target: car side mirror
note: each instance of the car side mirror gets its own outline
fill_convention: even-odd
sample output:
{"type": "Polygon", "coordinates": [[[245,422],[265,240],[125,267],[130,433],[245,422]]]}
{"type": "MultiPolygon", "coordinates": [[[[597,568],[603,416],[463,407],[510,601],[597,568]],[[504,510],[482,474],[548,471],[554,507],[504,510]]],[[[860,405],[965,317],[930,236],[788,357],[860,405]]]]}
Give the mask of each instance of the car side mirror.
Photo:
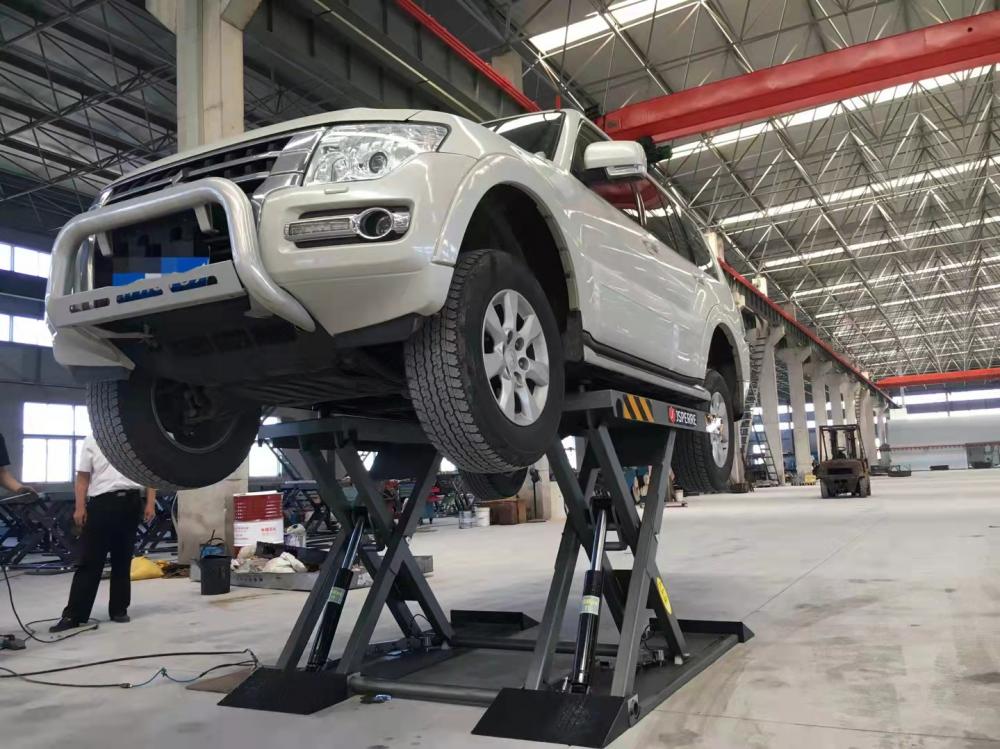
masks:
{"type": "Polygon", "coordinates": [[[643,176],[647,170],[647,159],[645,150],[639,143],[632,141],[600,141],[587,145],[584,154],[584,166],[587,171],[594,169],[603,169],[607,174],[608,178],[614,179],[643,176]]]}

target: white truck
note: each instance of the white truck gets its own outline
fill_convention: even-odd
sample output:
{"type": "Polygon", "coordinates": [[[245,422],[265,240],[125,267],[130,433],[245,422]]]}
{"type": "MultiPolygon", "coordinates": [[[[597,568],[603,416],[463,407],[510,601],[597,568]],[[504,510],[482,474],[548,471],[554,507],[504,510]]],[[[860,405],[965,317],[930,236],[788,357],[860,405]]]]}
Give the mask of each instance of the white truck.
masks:
{"type": "Polygon", "coordinates": [[[220,480],[239,467],[255,438],[264,406],[417,419],[431,442],[461,470],[500,484],[539,458],[558,433],[564,393],[584,387],[613,387],[703,408],[712,414],[705,434],[680,433],[674,471],[686,489],[708,491],[725,489],[736,447],[734,425],[741,415],[749,362],[740,311],[702,234],[674,197],[648,170],[645,150],[637,143],[611,141],[575,110],[534,113],[484,124],[432,111],[353,109],[295,120],[155,162],[109,185],[89,211],[67,222],[55,242],[46,306],[56,359],[85,384],[93,433],[110,460],[125,474],[145,485],[167,488],[199,487],[220,480]]]}

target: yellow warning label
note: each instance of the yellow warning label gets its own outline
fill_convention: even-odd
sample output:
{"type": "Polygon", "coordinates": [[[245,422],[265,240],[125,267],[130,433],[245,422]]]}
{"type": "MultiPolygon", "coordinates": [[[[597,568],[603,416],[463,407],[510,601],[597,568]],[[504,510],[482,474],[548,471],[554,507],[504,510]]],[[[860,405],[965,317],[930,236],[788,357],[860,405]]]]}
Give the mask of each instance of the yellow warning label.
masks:
{"type": "Polygon", "coordinates": [[[672,607],[667,592],[666,588],[660,577],[657,577],[655,581],[657,590],[667,612],[667,613],[672,615],[672,607]]]}
{"type": "Polygon", "coordinates": [[[596,616],[599,615],[600,605],[600,598],[597,596],[589,595],[585,595],[582,600],[581,609],[581,613],[588,614],[596,616]]]}
{"type": "Polygon", "coordinates": [[[346,590],[335,586],[330,593],[328,601],[336,605],[342,604],[346,596],[346,590]]]}

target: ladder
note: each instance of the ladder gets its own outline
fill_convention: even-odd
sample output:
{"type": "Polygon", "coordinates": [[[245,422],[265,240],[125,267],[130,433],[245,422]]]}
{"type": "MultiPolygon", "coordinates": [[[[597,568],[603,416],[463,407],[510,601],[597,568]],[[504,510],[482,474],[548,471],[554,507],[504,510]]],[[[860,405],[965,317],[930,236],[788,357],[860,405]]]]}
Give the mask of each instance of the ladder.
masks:
{"type": "Polygon", "coordinates": [[[766,483],[777,484],[779,479],[778,470],[766,434],[763,430],[758,431],[753,428],[753,409],[759,405],[759,381],[764,355],[765,342],[755,337],[748,336],[750,363],[750,380],[746,397],[744,418],[740,422],[739,432],[745,471],[748,481],[753,479],[755,483],[766,483]]]}

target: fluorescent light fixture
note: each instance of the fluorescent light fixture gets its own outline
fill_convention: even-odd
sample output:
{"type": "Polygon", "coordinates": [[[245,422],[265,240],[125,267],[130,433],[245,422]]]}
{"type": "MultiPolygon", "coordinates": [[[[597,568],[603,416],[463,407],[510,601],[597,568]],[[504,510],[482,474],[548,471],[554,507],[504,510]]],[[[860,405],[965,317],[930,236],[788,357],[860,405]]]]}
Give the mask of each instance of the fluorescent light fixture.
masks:
{"type": "MultiPolygon", "coordinates": [[[[920,183],[926,180],[936,181],[985,167],[988,163],[994,166],[1000,165],[1000,158],[993,157],[988,160],[982,159],[943,167],[846,190],[832,192],[821,196],[822,202],[828,206],[840,202],[847,202],[871,195],[876,196],[880,193],[887,193],[898,188],[920,183]]],[[[819,201],[812,199],[805,199],[771,207],[761,211],[754,211],[726,217],[719,221],[719,226],[726,226],[798,212],[819,205],[819,201]]]]}
{"type": "MultiPolygon", "coordinates": [[[[847,249],[853,253],[874,247],[912,240],[926,236],[1000,222],[1000,214],[963,224],[957,223],[905,233],[893,238],[883,238],[850,244],[847,249]]],[[[843,254],[845,249],[838,247],[799,254],[768,260],[763,263],[763,268],[772,268],[785,266],[821,257],[843,254]]],[[[935,272],[940,268],[929,268],[905,272],[905,275],[918,275],[935,272]]],[[[983,259],[983,263],[1000,262],[1000,255],[995,255],[988,258],[983,259]]],[[[953,264],[939,267],[943,270],[955,267],[965,267],[970,264],[953,264]]],[[[809,293],[822,293],[816,290],[809,290],[809,293]]]]}
{"type": "MultiPolygon", "coordinates": [[[[531,44],[545,56],[549,54],[609,35],[613,31],[603,16],[595,12],[578,21],[528,38],[531,44]]],[[[619,27],[625,29],[672,10],[681,5],[690,4],[693,0],[621,0],[608,6],[607,12],[619,27]]]]}

